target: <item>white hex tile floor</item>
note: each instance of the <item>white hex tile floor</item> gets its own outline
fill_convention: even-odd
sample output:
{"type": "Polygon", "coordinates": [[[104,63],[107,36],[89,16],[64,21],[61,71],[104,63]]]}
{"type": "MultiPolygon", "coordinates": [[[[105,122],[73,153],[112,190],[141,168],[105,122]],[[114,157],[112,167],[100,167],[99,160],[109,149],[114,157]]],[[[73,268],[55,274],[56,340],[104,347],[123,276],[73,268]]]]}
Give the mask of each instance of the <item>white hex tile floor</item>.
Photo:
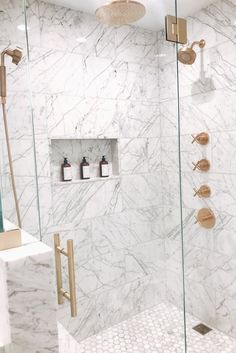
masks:
{"type": "MultiPolygon", "coordinates": [[[[76,342],[60,324],[59,325],[60,353],[185,353],[184,342],[183,313],[175,307],[170,304],[166,304],[162,303],[131,318],[105,330],[96,335],[90,337],[80,343],[76,342]]],[[[216,330],[213,330],[204,336],[194,331],[192,328],[197,325],[200,321],[187,314],[187,353],[236,353],[236,340],[216,330]]]]}

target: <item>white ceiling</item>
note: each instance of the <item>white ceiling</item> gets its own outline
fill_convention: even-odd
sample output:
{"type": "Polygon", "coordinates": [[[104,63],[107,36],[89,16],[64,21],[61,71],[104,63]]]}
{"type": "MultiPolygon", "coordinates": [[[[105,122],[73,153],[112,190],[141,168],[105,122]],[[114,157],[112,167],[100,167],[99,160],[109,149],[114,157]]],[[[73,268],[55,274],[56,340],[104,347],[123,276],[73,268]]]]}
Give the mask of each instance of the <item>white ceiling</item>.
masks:
{"type": "MultiPolygon", "coordinates": [[[[175,0],[140,0],[143,2],[145,1],[146,5],[147,12],[144,18],[137,22],[136,21],[136,25],[145,28],[153,30],[159,30],[164,27],[164,20],[166,14],[175,15],[175,0]]],[[[78,10],[89,13],[94,14],[96,9],[99,5],[104,4],[108,2],[107,0],[45,0],[51,3],[78,10]]],[[[201,9],[207,6],[215,0],[178,0],[178,15],[181,17],[186,17],[195,13],[201,9]]]]}

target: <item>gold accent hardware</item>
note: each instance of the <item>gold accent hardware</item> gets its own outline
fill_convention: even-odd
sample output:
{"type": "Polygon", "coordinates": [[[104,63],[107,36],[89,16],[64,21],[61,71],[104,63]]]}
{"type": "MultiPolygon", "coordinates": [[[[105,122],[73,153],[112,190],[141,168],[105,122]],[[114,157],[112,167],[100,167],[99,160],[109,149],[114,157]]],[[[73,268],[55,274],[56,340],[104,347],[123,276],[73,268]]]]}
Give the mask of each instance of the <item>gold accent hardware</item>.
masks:
{"type": "Polygon", "coordinates": [[[198,223],[203,227],[207,229],[210,229],[214,227],[216,222],[216,219],[214,214],[212,210],[207,208],[203,208],[201,209],[200,209],[196,217],[195,225],[197,223],[198,223]]]}
{"type": "Polygon", "coordinates": [[[210,187],[206,185],[202,185],[197,191],[194,187],[193,189],[195,193],[193,196],[196,197],[194,196],[199,196],[201,198],[207,198],[211,196],[211,191],[210,187]]]}
{"type": "Polygon", "coordinates": [[[202,39],[203,40],[198,41],[194,41],[190,47],[186,46],[186,45],[179,49],[178,54],[178,59],[182,64],[187,65],[192,65],[195,61],[197,57],[197,53],[196,52],[193,48],[194,48],[194,46],[198,45],[201,49],[205,47],[206,43],[206,41],[202,39]]]}
{"type": "Polygon", "coordinates": [[[55,258],[56,274],[57,282],[58,304],[60,305],[64,303],[64,298],[70,301],[71,309],[71,316],[76,318],[77,314],[77,304],[76,293],[75,276],[74,259],[73,240],[67,240],[67,251],[63,250],[65,249],[60,246],[60,234],[54,234],[54,242],[55,258]],[[69,292],[63,289],[61,263],[61,255],[67,256],[68,262],[69,284],[69,292]]]}
{"type": "Polygon", "coordinates": [[[192,163],[194,166],[193,170],[195,171],[197,169],[201,171],[207,172],[210,168],[210,163],[207,159],[203,159],[201,160],[200,160],[196,163],[192,163]]]}
{"type": "Polygon", "coordinates": [[[22,245],[21,234],[21,230],[19,229],[13,229],[8,231],[2,232],[0,234],[0,251],[18,247],[22,245]]]}
{"type": "Polygon", "coordinates": [[[200,144],[200,145],[204,145],[208,144],[209,140],[209,136],[208,133],[203,132],[196,135],[197,136],[191,135],[193,138],[193,139],[192,143],[196,142],[200,144]]]}
{"type": "Polygon", "coordinates": [[[185,19],[181,18],[177,18],[174,16],[168,15],[165,17],[166,29],[166,40],[169,41],[177,43],[186,44],[187,42],[187,22],[185,19]]]}

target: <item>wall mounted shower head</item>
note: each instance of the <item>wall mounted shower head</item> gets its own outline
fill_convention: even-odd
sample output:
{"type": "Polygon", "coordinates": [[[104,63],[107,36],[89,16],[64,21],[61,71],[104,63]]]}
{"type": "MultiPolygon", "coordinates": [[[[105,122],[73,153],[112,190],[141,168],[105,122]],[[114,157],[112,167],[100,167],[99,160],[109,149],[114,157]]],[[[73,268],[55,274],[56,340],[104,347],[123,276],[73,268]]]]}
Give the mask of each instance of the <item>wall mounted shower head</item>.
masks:
{"type": "Polygon", "coordinates": [[[195,62],[196,58],[196,53],[193,48],[196,44],[197,45],[201,48],[204,48],[206,43],[205,40],[201,39],[203,40],[193,42],[190,48],[185,46],[180,49],[178,53],[178,59],[182,64],[191,65],[195,62]]]}

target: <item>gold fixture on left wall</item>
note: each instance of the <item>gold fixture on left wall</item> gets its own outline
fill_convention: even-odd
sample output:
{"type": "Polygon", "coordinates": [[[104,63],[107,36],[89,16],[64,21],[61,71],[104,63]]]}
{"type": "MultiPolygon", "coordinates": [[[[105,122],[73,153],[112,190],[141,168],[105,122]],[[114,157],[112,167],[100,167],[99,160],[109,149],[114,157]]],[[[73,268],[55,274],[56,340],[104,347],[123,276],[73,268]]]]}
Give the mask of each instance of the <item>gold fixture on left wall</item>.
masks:
{"type": "Polygon", "coordinates": [[[1,54],[0,77],[0,103],[2,106],[4,126],[6,142],[7,146],[7,150],[9,166],[11,179],[13,193],[15,205],[18,224],[19,228],[22,228],[22,225],[19,204],[17,194],[15,179],[14,172],[12,156],[10,141],[9,134],[7,118],[6,103],[7,92],[6,85],[6,74],[5,59],[5,55],[12,56],[12,62],[17,66],[22,58],[22,52],[21,48],[12,49],[6,48],[1,54]]]}

